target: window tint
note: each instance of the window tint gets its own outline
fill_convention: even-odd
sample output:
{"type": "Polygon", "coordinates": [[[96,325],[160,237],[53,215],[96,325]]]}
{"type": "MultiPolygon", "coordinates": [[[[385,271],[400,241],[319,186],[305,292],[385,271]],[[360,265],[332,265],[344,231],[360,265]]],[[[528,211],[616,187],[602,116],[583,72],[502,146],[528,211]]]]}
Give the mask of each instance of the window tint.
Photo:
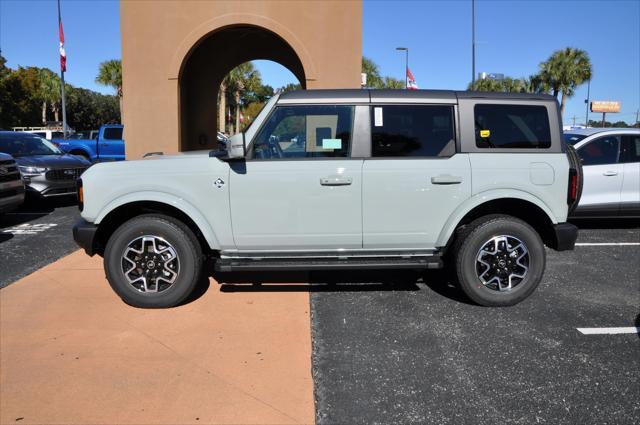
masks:
{"type": "Polygon", "coordinates": [[[568,133],[564,133],[564,138],[565,142],[574,145],[588,136],[585,135],[573,134],[568,133]]]}
{"type": "Polygon", "coordinates": [[[103,138],[107,140],[122,140],[123,128],[105,128],[104,131],[103,138]]]}
{"type": "Polygon", "coordinates": [[[547,110],[545,106],[517,105],[477,104],[474,109],[476,146],[480,148],[549,148],[551,144],[550,128],[547,110]]]}
{"type": "Polygon", "coordinates": [[[640,162],[640,135],[623,135],[622,138],[623,147],[624,155],[623,161],[628,163],[635,162],[640,162]]]}
{"type": "Polygon", "coordinates": [[[349,156],[353,122],[353,106],[327,106],[285,106],[277,107],[260,131],[253,146],[253,157],[257,159],[327,157],[345,157],[349,156]]]}
{"type": "Polygon", "coordinates": [[[454,143],[453,110],[452,106],[428,105],[388,105],[372,107],[372,157],[414,157],[437,156],[442,153],[449,143],[454,143]]]}
{"type": "Polygon", "coordinates": [[[590,142],[580,148],[577,152],[581,159],[584,166],[593,165],[614,164],[618,162],[619,142],[619,136],[606,136],[590,142]]]}

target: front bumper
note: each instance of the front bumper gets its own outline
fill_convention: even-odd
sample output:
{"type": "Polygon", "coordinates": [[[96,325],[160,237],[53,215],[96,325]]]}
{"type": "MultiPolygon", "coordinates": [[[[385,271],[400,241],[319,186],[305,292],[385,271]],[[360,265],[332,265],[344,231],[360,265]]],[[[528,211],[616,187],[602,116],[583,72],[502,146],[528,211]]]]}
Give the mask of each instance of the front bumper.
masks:
{"type": "Polygon", "coordinates": [[[83,219],[81,219],[73,226],[73,237],[75,241],[80,247],[84,249],[86,253],[90,256],[96,255],[97,249],[96,251],[95,239],[98,228],[95,224],[90,223],[83,219]]]}
{"type": "Polygon", "coordinates": [[[573,250],[578,236],[578,228],[574,225],[570,223],[560,223],[553,225],[553,227],[555,238],[555,245],[554,249],[558,251],[573,250]]]}

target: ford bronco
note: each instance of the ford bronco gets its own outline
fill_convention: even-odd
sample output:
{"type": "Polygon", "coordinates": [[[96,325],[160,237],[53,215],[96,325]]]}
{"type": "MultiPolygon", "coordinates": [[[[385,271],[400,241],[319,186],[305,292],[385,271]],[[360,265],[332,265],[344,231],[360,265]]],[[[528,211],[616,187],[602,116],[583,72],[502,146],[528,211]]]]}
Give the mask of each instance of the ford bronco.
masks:
{"type": "Polygon", "coordinates": [[[74,228],[74,239],[90,255],[103,255],[107,279],[117,294],[127,303],[141,307],[168,307],[177,305],[192,293],[209,258],[218,271],[412,268],[427,269],[449,266],[461,288],[472,301],[485,306],[512,306],[529,296],[541,281],[545,267],[545,246],[557,250],[573,249],[578,228],[566,222],[568,213],[578,204],[581,188],[581,167],[574,150],[563,142],[557,99],[547,95],[507,94],[441,91],[383,90],[308,90],[273,96],[246,131],[231,138],[220,151],[150,156],[142,160],[96,164],[77,181],[82,219],[74,228]]]}

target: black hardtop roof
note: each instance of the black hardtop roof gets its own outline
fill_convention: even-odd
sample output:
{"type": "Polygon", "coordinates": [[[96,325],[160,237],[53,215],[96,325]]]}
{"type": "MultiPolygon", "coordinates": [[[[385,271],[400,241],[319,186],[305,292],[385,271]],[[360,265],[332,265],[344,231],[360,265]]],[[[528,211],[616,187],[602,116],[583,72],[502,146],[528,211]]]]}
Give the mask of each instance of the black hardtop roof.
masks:
{"type": "Polygon", "coordinates": [[[383,99],[391,99],[395,98],[416,100],[419,99],[447,99],[451,100],[462,99],[492,99],[503,100],[510,99],[539,100],[552,101],[556,99],[552,96],[547,94],[513,93],[464,91],[446,90],[416,90],[394,89],[315,89],[313,90],[297,90],[281,94],[280,99],[289,101],[328,100],[333,98],[342,100],[349,99],[364,101],[368,101],[373,97],[383,99]]]}

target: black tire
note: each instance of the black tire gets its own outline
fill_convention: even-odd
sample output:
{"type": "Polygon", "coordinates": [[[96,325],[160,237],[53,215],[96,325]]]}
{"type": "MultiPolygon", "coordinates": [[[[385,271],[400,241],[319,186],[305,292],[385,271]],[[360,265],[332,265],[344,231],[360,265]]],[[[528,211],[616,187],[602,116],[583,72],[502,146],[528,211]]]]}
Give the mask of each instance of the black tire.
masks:
{"type": "MultiPolygon", "coordinates": [[[[171,217],[154,214],[148,214],[136,217],[124,223],[111,235],[106,246],[104,256],[104,266],[107,278],[114,291],[121,297],[123,301],[132,306],[147,308],[166,308],[178,305],[191,294],[198,283],[202,271],[203,257],[199,242],[191,230],[181,222],[171,217]],[[158,292],[144,292],[133,285],[125,275],[124,265],[126,265],[123,255],[132,242],[145,235],[160,238],[170,244],[177,257],[177,276],[169,287],[158,292]]],[[[163,267],[156,265],[162,274],[163,267]]],[[[160,289],[160,283],[157,283],[156,289],[160,289]]],[[[175,261],[171,266],[176,267],[175,261]]],[[[139,259],[143,264],[145,260],[139,259]]],[[[170,284],[163,282],[165,286],[170,284]]]]}
{"type": "MultiPolygon", "coordinates": [[[[541,281],[544,272],[546,260],[546,254],[543,242],[538,233],[529,225],[523,221],[514,217],[505,215],[490,215],[477,219],[468,225],[464,229],[458,236],[453,246],[453,252],[456,276],[460,289],[474,302],[483,306],[510,306],[521,302],[533,293],[541,281]],[[521,280],[510,289],[498,291],[499,283],[486,284],[482,282],[479,271],[485,271],[484,266],[476,262],[481,249],[494,238],[504,235],[508,235],[516,238],[523,243],[528,251],[528,256],[521,261],[527,261],[528,269],[521,280]]],[[[523,269],[518,268],[518,273],[522,273],[523,269]]],[[[488,258],[498,258],[489,256],[488,258]]]]}

